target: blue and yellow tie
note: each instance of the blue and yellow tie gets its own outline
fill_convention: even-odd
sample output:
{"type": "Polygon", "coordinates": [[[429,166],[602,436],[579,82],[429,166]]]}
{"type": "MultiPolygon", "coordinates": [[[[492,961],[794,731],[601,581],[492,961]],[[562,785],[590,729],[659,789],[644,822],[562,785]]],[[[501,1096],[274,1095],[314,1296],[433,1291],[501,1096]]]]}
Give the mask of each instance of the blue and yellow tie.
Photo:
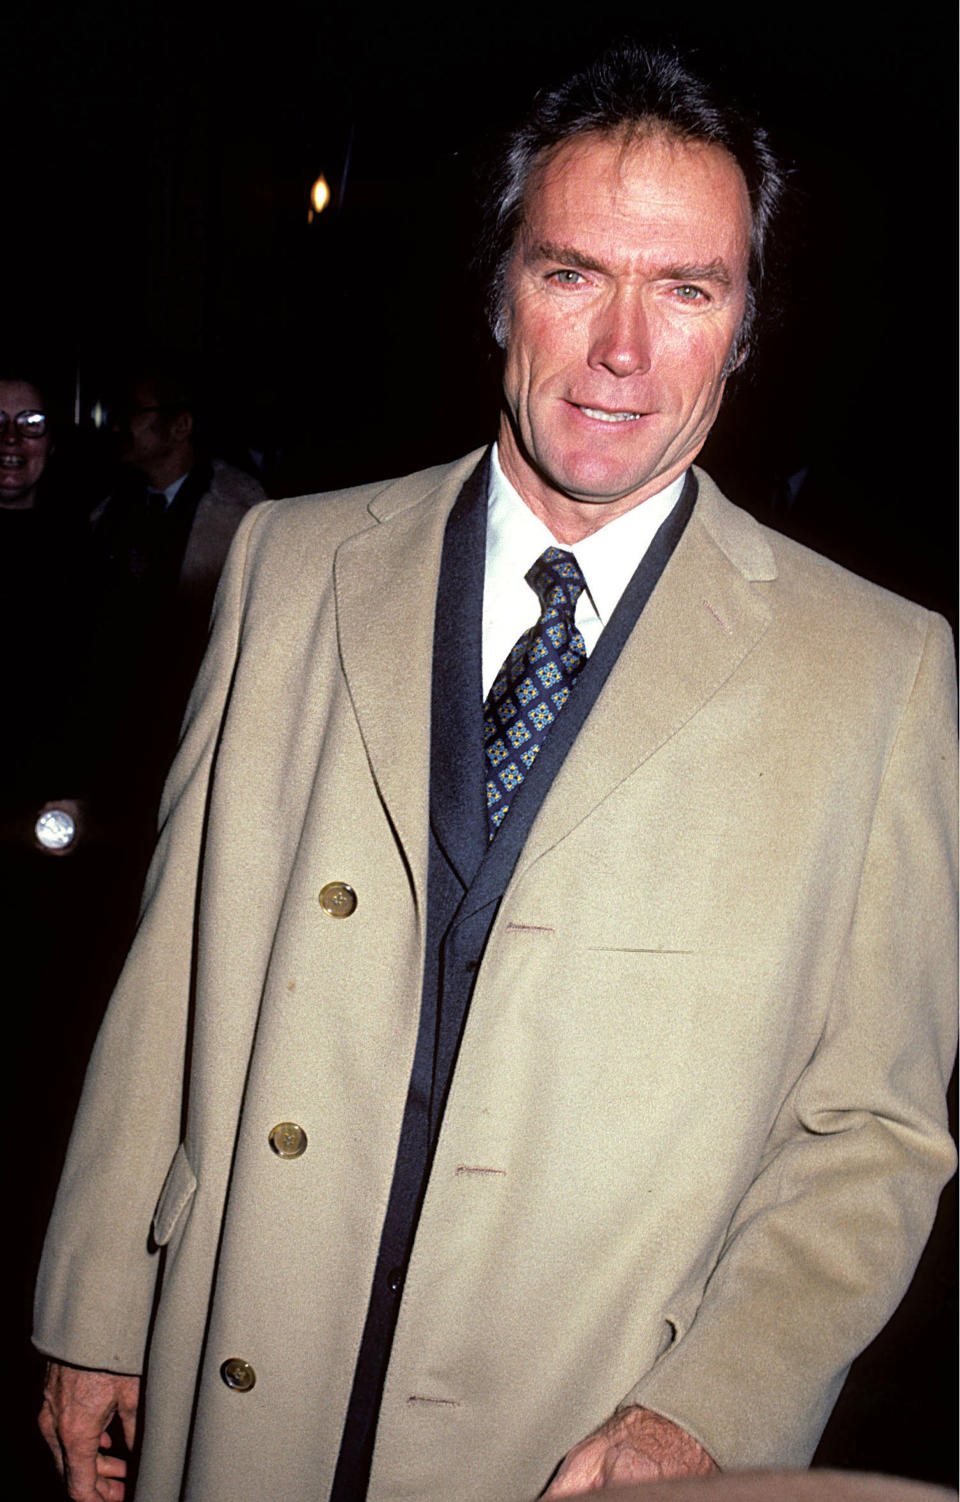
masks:
{"type": "Polygon", "coordinates": [[[485,749],[490,775],[487,782],[488,838],[492,840],[509,808],[511,798],[528,773],[551,726],[564,706],[587,657],[584,640],[574,621],[575,606],[586,584],[572,553],[550,546],[526,573],[526,579],[541,601],[541,613],[538,621],[521,635],[495,678],[484,705],[485,749]]]}

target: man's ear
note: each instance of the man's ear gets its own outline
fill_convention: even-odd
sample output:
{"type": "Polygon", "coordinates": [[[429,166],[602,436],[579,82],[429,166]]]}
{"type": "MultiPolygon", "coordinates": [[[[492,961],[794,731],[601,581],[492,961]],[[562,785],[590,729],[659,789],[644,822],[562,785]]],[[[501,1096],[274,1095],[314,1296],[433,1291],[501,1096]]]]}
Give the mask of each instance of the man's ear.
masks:
{"type": "Polygon", "coordinates": [[[512,308],[508,299],[508,294],[505,289],[502,301],[495,320],[491,326],[491,332],[495,343],[501,351],[505,351],[509,337],[512,323],[512,308]]]}
{"type": "Polygon", "coordinates": [[[751,352],[752,346],[752,341],[748,339],[739,350],[735,360],[731,361],[729,353],[724,364],[722,374],[725,381],[742,368],[751,352]]]}
{"type": "Polygon", "coordinates": [[[186,441],[191,438],[193,429],[193,415],[186,410],[177,414],[174,419],[171,428],[172,436],[179,441],[186,441]]]}

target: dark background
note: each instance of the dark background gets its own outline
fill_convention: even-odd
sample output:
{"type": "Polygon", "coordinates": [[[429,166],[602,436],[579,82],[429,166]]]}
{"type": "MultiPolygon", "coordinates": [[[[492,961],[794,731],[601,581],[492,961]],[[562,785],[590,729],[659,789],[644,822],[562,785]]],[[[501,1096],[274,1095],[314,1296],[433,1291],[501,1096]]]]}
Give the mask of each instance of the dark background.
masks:
{"type": "MultiPolygon", "coordinates": [[[[661,7],[549,0],[474,6],[273,3],[250,17],[206,5],[92,2],[24,7],[5,18],[2,39],[5,211],[0,239],[0,366],[28,361],[48,378],[60,405],[85,425],[124,363],[148,346],[187,352],[206,365],[219,446],[231,458],[252,447],[272,454],[272,494],[358,482],[451,458],[491,436],[498,383],[464,267],[472,243],[472,162],[478,142],[513,116],[537,84],[552,82],[613,36],[676,42],[762,116],[793,173],[781,315],[732,391],[702,459],[735,501],[868,576],[955,617],[955,27],[949,8],[913,6],[894,20],[866,5],[685,6],[667,20],[661,7]],[[322,170],[334,191],[332,207],[308,225],[308,187],[322,170]]],[[[857,1366],[818,1454],[821,1461],[956,1483],[955,1190],[949,1190],[916,1286],[893,1323],[857,1366]]],[[[34,1141],[21,1116],[14,1139],[27,1183],[34,1141]]],[[[17,1439],[32,1478],[33,1440],[17,1439]]]]}

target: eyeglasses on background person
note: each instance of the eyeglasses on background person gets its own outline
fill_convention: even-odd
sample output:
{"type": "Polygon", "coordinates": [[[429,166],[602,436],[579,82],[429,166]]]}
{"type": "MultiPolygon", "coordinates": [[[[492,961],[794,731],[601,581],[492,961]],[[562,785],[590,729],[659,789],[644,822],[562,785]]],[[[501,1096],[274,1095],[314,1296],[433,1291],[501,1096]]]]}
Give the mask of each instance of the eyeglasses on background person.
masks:
{"type": "Polygon", "coordinates": [[[0,409],[0,438],[6,436],[8,425],[12,422],[20,436],[29,439],[38,439],[46,435],[48,420],[46,414],[40,411],[28,409],[11,415],[0,409]]]}

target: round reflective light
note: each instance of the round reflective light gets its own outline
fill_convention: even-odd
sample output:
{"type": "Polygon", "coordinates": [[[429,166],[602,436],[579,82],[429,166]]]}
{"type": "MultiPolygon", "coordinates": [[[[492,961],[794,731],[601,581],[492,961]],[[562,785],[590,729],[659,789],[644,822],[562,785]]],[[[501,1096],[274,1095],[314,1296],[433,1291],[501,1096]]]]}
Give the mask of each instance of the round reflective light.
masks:
{"type": "Polygon", "coordinates": [[[74,819],[65,809],[50,809],[40,814],[35,824],[35,835],[38,842],[43,848],[52,851],[63,851],[72,844],[76,836],[76,825],[74,819]]]}

